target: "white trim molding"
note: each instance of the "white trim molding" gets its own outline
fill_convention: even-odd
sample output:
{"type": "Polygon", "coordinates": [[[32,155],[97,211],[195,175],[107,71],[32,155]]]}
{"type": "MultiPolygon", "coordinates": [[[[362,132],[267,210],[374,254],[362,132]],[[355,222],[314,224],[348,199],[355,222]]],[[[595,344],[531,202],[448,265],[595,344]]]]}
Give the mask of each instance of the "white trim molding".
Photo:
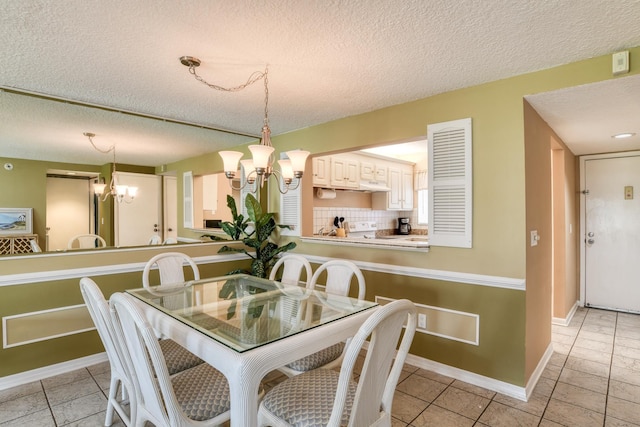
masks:
{"type": "Polygon", "coordinates": [[[525,388],[491,378],[458,368],[447,365],[410,354],[406,357],[406,363],[443,375],[465,382],[512,397],[523,401],[527,401],[527,394],[525,388]]]}
{"type": "Polygon", "coordinates": [[[525,395],[527,402],[531,395],[549,361],[553,354],[553,347],[551,343],[550,343],[528,381],[525,390],[525,395]]]}
{"type": "MultiPolygon", "coordinates": [[[[136,263],[119,264],[62,270],[53,270],[30,273],[24,273],[0,276],[0,287],[5,286],[18,285],[78,278],[89,276],[99,276],[121,274],[133,272],[141,272],[146,264],[146,262],[140,262],[136,263]]],[[[243,254],[226,254],[222,255],[214,255],[198,257],[193,258],[196,264],[206,264],[217,263],[247,259],[247,256],[243,254]]]]}
{"type": "Polygon", "coordinates": [[[570,323],[576,311],[580,304],[581,303],[577,300],[565,318],[562,318],[552,317],[552,324],[555,325],[565,326],[569,326],[570,323]]]}
{"type": "MultiPolygon", "coordinates": [[[[395,265],[360,261],[350,260],[356,264],[361,270],[413,277],[454,282],[476,285],[509,289],[524,291],[526,288],[524,279],[513,278],[483,275],[451,271],[437,270],[395,265]]],[[[334,259],[329,257],[302,254],[311,262],[322,263],[334,259]]]]}
{"type": "MultiPolygon", "coordinates": [[[[419,314],[425,314],[426,328],[417,327],[416,332],[437,336],[441,338],[447,339],[477,346],[480,345],[480,336],[479,332],[480,316],[476,314],[429,305],[414,303],[419,314]],[[433,322],[437,326],[432,326],[433,322]],[[438,317],[441,317],[439,322],[438,317]],[[465,332],[467,336],[465,339],[465,332]]],[[[374,300],[382,306],[396,299],[376,295],[374,300]]]]}
{"type": "Polygon", "coordinates": [[[7,376],[0,378],[0,390],[3,390],[51,377],[94,365],[100,363],[108,361],[107,354],[104,352],[43,367],[7,376]]]}
{"type": "Polygon", "coordinates": [[[515,385],[444,364],[410,354],[408,354],[406,361],[408,364],[440,374],[490,390],[509,396],[522,401],[528,401],[535,387],[553,352],[553,348],[550,344],[530,378],[525,387],[515,385]]]}
{"type": "MultiPolygon", "coordinates": [[[[20,322],[20,319],[36,318],[41,317],[40,323],[44,322],[48,324],[60,325],[64,328],[64,323],[56,322],[55,318],[46,320],[41,318],[49,314],[54,314],[66,311],[74,311],[80,309],[86,308],[85,304],[78,305],[58,307],[50,309],[23,313],[2,317],[3,343],[3,349],[24,345],[90,331],[96,329],[92,322],[90,327],[77,328],[74,324],[67,324],[68,329],[59,329],[56,333],[40,335],[31,335],[31,339],[20,340],[16,338],[9,338],[13,336],[11,324],[20,322]]],[[[47,328],[39,328],[33,324],[33,320],[24,322],[32,328],[36,327],[37,332],[45,331],[47,328]]],[[[16,330],[26,330],[25,326],[17,326],[16,330]]],[[[89,319],[89,313],[85,310],[81,310],[86,316],[89,319]]],[[[76,324],[82,319],[75,318],[76,324]]]]}

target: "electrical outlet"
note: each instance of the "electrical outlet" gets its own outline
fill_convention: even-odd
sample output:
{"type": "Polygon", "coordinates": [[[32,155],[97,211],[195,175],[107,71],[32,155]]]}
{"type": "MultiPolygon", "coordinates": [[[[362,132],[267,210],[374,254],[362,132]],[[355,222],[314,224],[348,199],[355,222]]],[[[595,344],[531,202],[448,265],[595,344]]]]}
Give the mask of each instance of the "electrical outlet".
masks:
{"type": "Polygon", "coordinates": [[[419,313],[418,316],[418,328],[422,329],[426,329],[426,325],[427,321],[426,314],[422,313],[419,313]]]}

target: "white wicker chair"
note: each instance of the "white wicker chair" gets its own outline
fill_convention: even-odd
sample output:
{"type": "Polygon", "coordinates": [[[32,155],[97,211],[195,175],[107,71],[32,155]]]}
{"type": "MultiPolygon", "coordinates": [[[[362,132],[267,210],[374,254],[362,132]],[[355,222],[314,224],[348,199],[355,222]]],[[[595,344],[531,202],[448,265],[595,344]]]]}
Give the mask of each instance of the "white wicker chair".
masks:
{"type": "MultiPolygon", "coordinates": [[[[136,416],[137,400],[132,377],[127,369],[126,357],[119,343],[109,305],[100,289],[92,279],[85,277],[80,280],[80,287],[83,298],[105,348],[110,363],[111,377],[105,423],[106,427],[113,423],[113,414],[115,410],[126,425],[131,427],[136,416]],[[118,401],[117,392],[119,384],[123,389],[123,399],[118,401]],[[130,410],[128,415],[125,407],[128,403],[130,410]]],[[[159,344],[169,372],[175,374],[202,364],[202,360],[172,340],[161,340],[159,344]]]]}
{"type": "Polygon", "coordinates": [[[286,254],[279,259],[272,268],[269,276],[269,280],[275,280],[280,267],[282,267],[282,273],[279,278],[280,282],[291,285],[298,285],[302,282],[300,280],[303,269],[305,270],[305,278],[304,285],[308,286],[312,276],[312,270],[310,262],[303,256],[295,254],[286,254]]]}
{"type": "MultiPolygon", "coordinates": [[[[326,272],[325,291],[329,294],[345,296],[349,295],[352,279],[355,277],[358,288],[357,298],[361,300],[364,299],[366,291],[365,279],[360,269],[353,262],[345,260],[332,260],[322,264],[313,274],[307,288],[313,289],[318,285],[318,281],[322,274],[326,272]]],[[[328,369],[339,366],[342,361],[347,343],[341,342],[318,352],[293,362],[278,369],[289,377],[301,374],[301,373],[322,367],[328,369]]]]}
{"type": "Polygon", "coordinates": [[[118,346],[110,316],[108,303],[98,286],[92,279],[85,277],[80,280],[80,287],[83,298],[106,351],[110,365],[111,377],[106,413],[105,426],[110,426],[113,422],[114,409],[116,411],[126,426],[131,426],[135,415],[135,411],[137,407],[135,389],[123,358],[122,349],[118,346]],[[118,386],[122,386],[122,400],[117,399],[118,386]],[[127,411],[126,406],[130,407],[130,412],[127,411]]]}
{"type": "Polygon", "coordinates": [[[30,239],[30,245],[33,253],[41,253],[42,251],[41,247],[40,247],[35,239],[30,239]]]}
{"type": "Polygon", "coordinates": [[[229,385],[224,375],[209,365],[204,363],[175,375],[169,375],[158,341],[151,326],[130,296],[116,292],[109,301],[114,309],[114,320],[118,327],[117,334],[125,344],[128,354],[129,369],[135,372],[135,384],[138,397],[135,426],[141,427],[150,422],[157,426],[169,426],[176,427],[197,426],[202,427],[219,425],[230,419],[230,408],[229,385]]]}
{"type": "Polygon", "coordinates": [[[258,418],[258,426],[279,426],[303,425],[307,427],[324,426],[336,427],[346,425],[350,427],[363,426],[390,426],[393,396],[399,377],[416,329],[416,308],[410,300],[397,300],[379,308],[365,322],[349,343],[340,372],[328,369],[317,369],[288,379],[277,385],[266,394],[259,407],[258,418]],[[354,367],[364,343],[370,337],[363,367],[357,383],[352,380],[354,367]],[[397,354],[395,351],[405,320],[406,326],[397,354]]]}
{"type": "Polygon", "coordinates": [[[83,234],[72,237],[69,241],[68,244],[68,249],[86,249],[93,248],[106,247],[106,242],[101,236],[94,234],[83,234]]]}
{"type": "Polygon", "coordinates": [[[147,263],[144,268],[142,278],[143,286],[148,289],[151,286],[149,280],[149,274],[154,265],[158,266],[160,279],[160,286],[183,283],[185,279],[183,267],[185,263],[191,267],[195,281],[200,279],[199,269],[192,258],[185,254],[180,252],[165,252],[152,257],[147,263]]]}
{"type": "Polygon", "coordinates": [[[160,236],[156,234],[153,234],[149,240],[148,245],[160,245],[162,242],[162,240],[160,236]]]}

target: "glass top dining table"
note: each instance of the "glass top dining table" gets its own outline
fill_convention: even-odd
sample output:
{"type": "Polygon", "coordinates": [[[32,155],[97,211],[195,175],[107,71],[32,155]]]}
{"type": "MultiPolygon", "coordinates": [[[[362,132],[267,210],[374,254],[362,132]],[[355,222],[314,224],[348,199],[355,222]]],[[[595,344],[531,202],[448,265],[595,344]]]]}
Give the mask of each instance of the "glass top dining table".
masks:
{"type": "Polygon", "coordinates": [[[321,291],[307,289],[302,286],[291,285],[243,274],[238,274],[191,281],[173,286],[166,286],[127,290],[127,293],[218,342],[240,353],[313,329],[377,306],[377,303],[329,294],[321,291]]]}
{"type": "Polygon", "coordinates": [[[176,286],[127,290],[127,294],[135,301],[152,327],[161,335],[172,339],[223,373],[228,380],[231,403],[231,426],[252,427],[257,426],[258,395],[262,378],[275,369],[352,337],[368,317],[375,311],[376,303],[336,295],[245,275],[229,275],[183,283],[176,286]]]}

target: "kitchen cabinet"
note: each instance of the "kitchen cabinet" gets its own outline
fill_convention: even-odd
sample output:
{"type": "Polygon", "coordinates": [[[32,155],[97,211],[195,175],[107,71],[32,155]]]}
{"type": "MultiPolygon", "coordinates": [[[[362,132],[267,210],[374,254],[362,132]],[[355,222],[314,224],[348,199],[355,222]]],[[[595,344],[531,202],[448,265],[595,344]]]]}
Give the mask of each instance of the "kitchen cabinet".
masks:
{"type": "Polygon", "coordinates": [[[336,188],[358,188],[359,184],[359,162],[356,160],[349,157],[341,156],[331,156],[330,163],[330,186],[336,188]]]}
{"type": "Polygon", "coordinates": [[[413,167],[402,165],[388,166],[388,179],[387,184],[390,188],[390,191],[386,193],[372,193],[372,208],[376,210],[413,210],[413,167]]]}
{"type": "Polygon", "coordinates": [[[218,185],[217,174],[211,174],[202,176],[202,188],[203,192],[202,199],[202,210],[209,211],[214,214],[218,208],[218,185]]]}
{"type": "Polygon", "coordinates": [[[313,185],[317,187],[330,187],[330,162],[331,156],[321,156],[312,158],[313,181],[313,185]]]}
{"type": "Polygon", "coordinates": [[[383,164],[379,163],[375,163],[370,161],[360,161],[360,180],[365,181],[383,183],[387,183],[387,166],[383,164]]]}

